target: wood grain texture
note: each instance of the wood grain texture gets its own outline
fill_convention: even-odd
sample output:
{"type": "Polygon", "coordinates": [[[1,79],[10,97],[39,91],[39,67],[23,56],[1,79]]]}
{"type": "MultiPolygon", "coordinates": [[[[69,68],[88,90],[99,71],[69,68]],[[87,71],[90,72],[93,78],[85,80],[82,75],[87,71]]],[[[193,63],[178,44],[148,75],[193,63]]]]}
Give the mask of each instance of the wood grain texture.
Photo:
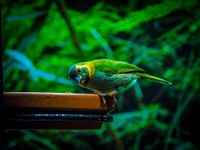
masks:
{"type": "Polygon", "coordinates": [[[101,111],[108,112],[111,108],[113,104],[113,99],[109,97],[107,98],[106,99],[106,103],[107,105],[103,107],[102,100],[100,96],[96,94],[80,94],[72,93],[74,94],[68,93],[53,93],[33,92],[5,92],[3,95],[5,106],[5,107],[10,108],[26,108],[35,109],[33,108],[40,109],[52,109],[63,110],[90,111],[101,111]]]}

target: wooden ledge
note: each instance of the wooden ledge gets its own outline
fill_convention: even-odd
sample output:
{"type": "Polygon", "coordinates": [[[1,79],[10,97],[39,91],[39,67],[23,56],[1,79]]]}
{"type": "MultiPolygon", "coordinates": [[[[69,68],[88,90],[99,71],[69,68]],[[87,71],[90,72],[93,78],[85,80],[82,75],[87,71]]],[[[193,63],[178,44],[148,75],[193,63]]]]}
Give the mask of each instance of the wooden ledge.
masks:
{"type": "Polygon", "coordinates": [[[113,99],[110,97],[106,97],[106,106],[103,106],[101,97],[99,95],[95,94],[86,94],[66,93],[52,93],[32,92],[5,92],[3,95],[5,106],[7,108],[16,108],[37,109],[41,109],[45,110],[46,109],[50,110],[52,109],[56,110],[75,111],[92,111],[107,112],[111,111],[114,103],[113,99]]]}
{"type": "Polygon", "coordinates": [[[3,95],[5,107],[5,120],[7,129],[99,129],[102,125],[103,122],[111,121],[113,120],[112,116],[108,115],[107,113],[113,110],[114,103],[114,99],[111,97],[105,97],[106,103],[105,107],[102,103],[102,100],[100,96],[96,94],[87,94],[65,93],[54,93],[32,92],[4,92],[3,95]]]}

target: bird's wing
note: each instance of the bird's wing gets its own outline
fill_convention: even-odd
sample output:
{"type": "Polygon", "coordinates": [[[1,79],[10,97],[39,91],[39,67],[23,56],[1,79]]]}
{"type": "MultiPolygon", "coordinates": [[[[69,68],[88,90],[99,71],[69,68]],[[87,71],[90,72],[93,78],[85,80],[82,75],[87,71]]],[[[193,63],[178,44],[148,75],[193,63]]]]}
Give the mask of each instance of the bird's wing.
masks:
{"type": "Polygon", "coordinates": [[[144,70],[143,69],[136,66],[132,64],[120,61],[116,61],[105,59],[99,59],[97,60],[93,60],[92,62],[97,70],[103,72],[107,73],[120,74],[124,73],[139,72],[144,72],[144,70]]]}
{"type": "Polygon", "coordinates": [[[164,84],[171,85],[172,83],[168,81],[158,77],[145,73],[136,73],[137,76],[141,79],[146,78],[144,79],[148,79],[152,81],[164,84]]]}

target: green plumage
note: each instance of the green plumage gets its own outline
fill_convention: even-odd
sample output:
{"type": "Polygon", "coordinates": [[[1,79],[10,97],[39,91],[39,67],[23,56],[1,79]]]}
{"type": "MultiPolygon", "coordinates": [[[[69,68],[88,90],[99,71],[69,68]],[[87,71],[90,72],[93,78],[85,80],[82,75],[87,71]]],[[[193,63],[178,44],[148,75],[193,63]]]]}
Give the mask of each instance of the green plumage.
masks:
{"type": "Polygon", "coordinates": [[[144,72],[144,70],[132,64],[120,61],[116,61],[105,59],[100,59],[96,60],[90,61],[95,66],[95,70],[101,71],[102,72],[111,73],[111,72],[115,74],[131,73],[132,72],[144,72]]]}
{"type": "Polygon", "coordinates": [[[164,84],[171,84],[170,82],[155,76],[145,73],[144,73],[145,71],[143,69],[136,66],[132,64],[120,61],[116,61],[105,59],[100,59],[91,61],[90,62],[94,64],[95,68],[95,70],[97,70],[101,72],[109,73],[118,74],[130,73],[134,73],[139,77],[137,78],[141,79],[145,78],[153,81],[156,82],[164,84]]]}
{"type": "Polygon", "coordinates": [[[141,79],[145,78],[143,79],[149,79],[150,80],[158,83],[171,85],[172,83],[163,79],[149,74],[145,73],[136,73],[137,76],[141,79]]]}
{"type": "Polygon", "coordinates": [[[136,66],[132,64],[120,61],[116,61],[105,59],[98,59],[96,60],[79,63],[72,66],[69,71],[70,78],[74,80],[76,82],[81,86],[88,89],[92,90],[101,95],[105,95],[120,92],[118,91],[122,91],[123,88],[129,87],[130,84],[135,84],[138,79],[148,79],[159,83],[166,84],[170,85],[171,83],[165,80],[155,76],[146,73],[143,69],[136,66]]]}

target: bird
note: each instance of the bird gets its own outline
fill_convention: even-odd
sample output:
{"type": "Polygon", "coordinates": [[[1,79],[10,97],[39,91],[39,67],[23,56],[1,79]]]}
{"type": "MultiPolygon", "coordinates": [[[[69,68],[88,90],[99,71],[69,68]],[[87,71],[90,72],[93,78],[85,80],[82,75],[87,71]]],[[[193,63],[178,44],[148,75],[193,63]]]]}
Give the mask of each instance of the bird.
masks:
{"type": "Polygon", "coordinates": [[[69,77],[77,83],[80,87],[88,89],[96,93],[101,96],[102,96],[103,102],[103,106],[107,104],[104,98],[106,96],[110,96],[114,98],[115,102],[117,102],[116,98],[116,94],[121,91],[122,91],[131,85],[135,84],[138,80],[144,79],[148,79],[155,82],[167,85],[171,85],[172,83],[168,81],[150,74],[146,73],[145,70],[133,64],[122,61],[118,61],[107,59],[95,59],[95,60],[77,63],[72,65],[69,69],[68,74],[69,77]]]}

